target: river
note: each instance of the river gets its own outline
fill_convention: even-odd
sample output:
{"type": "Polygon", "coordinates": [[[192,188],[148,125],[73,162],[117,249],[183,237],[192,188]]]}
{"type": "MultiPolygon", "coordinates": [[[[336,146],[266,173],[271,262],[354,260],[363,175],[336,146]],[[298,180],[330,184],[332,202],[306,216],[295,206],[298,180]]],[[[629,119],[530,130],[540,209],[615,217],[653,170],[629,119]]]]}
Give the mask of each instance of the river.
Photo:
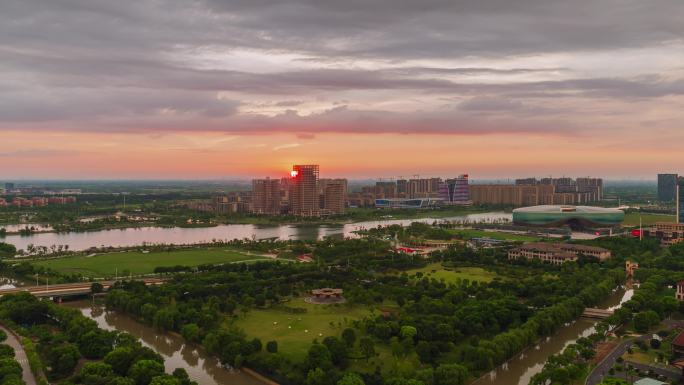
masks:
{"type": "Polygon", "coordinates": [[[209,242],[213,240],[256,239],[276,238],[282,240],[314,240],[326,237],[355,237],[354,231],[376,227],[397,224],[406,226],[413,222],[431,223],[435,221],[490,222],[512,219],[512,214],[501,212],[490,212],[488,213],[471,214],[444,218],[424,218],[416,219],[367,221],[341,225],[275,225],[271,226],[243,224],[218,225],[214,227],[184,228],[145,227],[84,232],[54,233],[40,233],[27,236],[10,235],[0,239],[0,241],[15,245],[17,249],[26,249],[28,245],[49,247],[53,245],[68,245],[71,251],[85,250],[92,247],[127,247],[148,244],[159,244],[164,243],[187,244],[209,242]]]}
{"type": "Polygon", "coordinates": [[[204,351],[201,347],[186,344],[182,337],[167,333],[161,333],[153,328],[144,325],[125,315],[115,312],[106,311],[100,306],[93,307],[89,301],[64,302],[62,305],[78,309],[86,316],[96,321],[101,329],[125,331],[138,338],[144,346],[149,347],[162,355],[165,361],[165,369],[169,374],[176,368],[184,368],[191,379],[202,385],[265,385],[261,381],[240,371],[234,371],[223,368],[218,360],[204,351]]]}
{"type": "MultiPolygon", "coordinates": [[[[146,326],[123,314],[106,311],[100,306],[92,306],[90,301],[82,301],[67,302],[63,305],[80,310],[84,315],[96,321],[102,329],[125,331],[140,339],[142,343],[164,356],[167,373],[178,367],[184,368],[192,379],[203,385],[264,385],[258,380],[242,372],[223,369],[217,359],[207,354],[202,348],[185,343],[182,337],[166,333],[160,333],[153,328],[146,326]]],[[[549,356],[558,353],[581,337],[587,337],[595,331],[594,327],[598,321],[582,318],[560,328],[557,332],[534,347],[530,348],[476,381],[472,385],[527,385],[532,377],[541,371],[549,356]]],[[[633,296],[633,289],[619,288],[601,304],[602,308],[615,309],[633,296]]]]}
{"type": "MultiPolygon", "coordinates": [[[[594,326],[600,321],[581,318],[571,323],[562,327],[553,335],[548,337],[537,345],[526,350],[471,384],[472,385],[527,385],[533,376],[541,371],[545,363],[550,356],[559,353],[566,347],[573,343],[579,338],[588,336],[594,333],[594,326]]],[[[633,289],[620,288],[615,291],[601,304],[601,308],[614,310],[633,296],[633,289]]]]}

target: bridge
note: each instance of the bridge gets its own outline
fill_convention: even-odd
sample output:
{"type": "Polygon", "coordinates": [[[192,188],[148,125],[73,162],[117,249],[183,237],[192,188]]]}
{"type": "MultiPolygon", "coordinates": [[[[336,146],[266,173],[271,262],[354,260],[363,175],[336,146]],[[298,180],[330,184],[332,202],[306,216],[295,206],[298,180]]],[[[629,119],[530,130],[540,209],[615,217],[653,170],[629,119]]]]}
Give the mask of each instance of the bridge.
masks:
{"type": "MultiPolygon", "coordinates": [[[[81,283],[76,283],[34,286],[30,286],[0,290],[0,296],[19,293],[23,292],[27,292],[37,297],[61,297],[78,295],[91,294],[91,287],[94,282],[83,282],[81,283]]],[[[156,285],[164,283],[165,279],[151,278],[140,279],[146,285],[156,285]]],[[[104,290],[108,290],[117,281],[113,281],[97,281],[102,285],[104,290]]]]}
{"type": "Polygon", "coordinates": [[[594,308],[585,308],[585,309],[581,316],[587,318],[592,318],[603,319],[607,318],[612,315],[613,315],[614,311],[613,310],[594,308]]]}

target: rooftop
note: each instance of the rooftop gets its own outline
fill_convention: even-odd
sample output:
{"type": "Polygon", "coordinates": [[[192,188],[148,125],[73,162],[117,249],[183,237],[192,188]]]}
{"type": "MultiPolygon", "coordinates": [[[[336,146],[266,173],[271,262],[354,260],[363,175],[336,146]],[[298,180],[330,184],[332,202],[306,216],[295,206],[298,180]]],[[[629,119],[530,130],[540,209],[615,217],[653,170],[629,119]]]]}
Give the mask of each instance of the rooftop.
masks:
{"type": "Polygon", "coordinates": [[[684,347],[684,331],[682,332],[681,332],[673,339],[672,344],[674,346],[680,347],[684,347]]]}
{"type": "Polygon", "coordinates": [[[547,213],[551,212],[556,213],[618,213],[622,211],[616,208],[608,208],[592,206],[582,206],[560,205],[537,205],[539,206],[534,206],[518,208],[513,210],[514,213],[547,213]]]}
{"type": "Polygon", "coordinates": [[[590,246],[577,244],[561,243],[553,243],[536,242],[532,243],[528,243],[521,246],[518,248],[530,250],[547,251],[569,251],[578,253],[587,252],[592,252],[597,253],[608,252],[609,250],[599,247],[590,246]]]}

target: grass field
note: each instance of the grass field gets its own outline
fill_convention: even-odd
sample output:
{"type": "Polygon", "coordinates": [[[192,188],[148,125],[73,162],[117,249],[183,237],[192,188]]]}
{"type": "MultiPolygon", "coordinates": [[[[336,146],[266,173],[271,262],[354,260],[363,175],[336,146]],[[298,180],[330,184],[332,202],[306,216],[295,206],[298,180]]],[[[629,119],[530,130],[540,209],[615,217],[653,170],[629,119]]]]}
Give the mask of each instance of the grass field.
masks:
{"type": "Polygon", "coordinates": [[[353,320],[362,318],[371,313],[369,309],[357,306],[352,307],[342,304],[337,306],[333,305],[316,305],[307,303],[300,298],[287,303],[287,307],[305,308],[308,312],[299,314],[294,314],[278,309],[252,310],[236,319],[233,324],[241,329],[249,336],[260,338],[263,343],[273,340],[277,341],[279,351],[297,361],[303,360],[313,340],[321,341],[328,336],[339,336],[344,328],[353,320]]]}
{"type": "Polygon", "coordinates": [[[448,283],[453,283],[460,279],[467,279],[471,281],[486,282],[492,281],[498,274],[476,267],[455,267],[450,270],[447,270],[438,263],[434,263],[420,269],[407,270],[406,273],[411,275],[421,271],[425,276],[439,280],[445,279],[443,280],[448,283]]]}
{"type": "Polygon", "coordinates": [[[148,253],[136,252],[123,252],[100,254],[92,257],[86,256],[71,257],[33,262],[36,265],[48,267],[59,272],[68,274],[80,273],[88,277],[103,277],[114,276],[116,271],[121,275],[127,271],[134,275],[152,273],[155,267],[167,267],[179,265],[188,266],[194,266],[202,264],[214,264],[247,261],[265,258],[257,255],[251,255],[223,248],[207,248],[201,249],[182,250],[167,252],[152,252],[148,253]]]}
{"type": "MultiPolygon", "coordinates": [[[[675,215],[653,214],[641,214],[642,224],[645,225],[649,225],[653,224],[657,222],[675,222],[676,218],[675,215]]],[[[640,214],[636,212],[626,213],[623,223],[624,226],[638,226],[640,214]]]]}
{"type": "Polygon", "coordinates": [[[535,236],[517,234],[505,232],[487,231],[482,230],[462,229],[457,229],[449,231],[455,235],[459,235],[465,239],[484,237],[500,240],[531,242],[540,240],[540,238],[535,236]]]}

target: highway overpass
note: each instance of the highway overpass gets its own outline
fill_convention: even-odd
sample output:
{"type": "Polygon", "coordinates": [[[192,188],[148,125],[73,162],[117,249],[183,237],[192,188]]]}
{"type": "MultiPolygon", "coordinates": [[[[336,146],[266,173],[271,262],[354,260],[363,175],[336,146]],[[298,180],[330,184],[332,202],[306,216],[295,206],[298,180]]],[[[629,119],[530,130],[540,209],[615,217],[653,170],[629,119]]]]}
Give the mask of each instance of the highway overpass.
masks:
{"type": "MultiPolygon", "coordinates": [[[[37,297],[64,297],[69,296],[91,294],[91,287],[94,282],[82,282],[80,283],[59,284],[51,285],[46,285],[19,287],[17,288],[0,290],[0,296],[23,292],[27,292],[37,297]]],[[[138,280],[143,282],[147,285],[156,285],[164,283],[165,280],[157,278],[146,278],[138,280]]],[[[97,281],[102,285],[105,290],[109,289],[116,281],[97,281]]]]}

